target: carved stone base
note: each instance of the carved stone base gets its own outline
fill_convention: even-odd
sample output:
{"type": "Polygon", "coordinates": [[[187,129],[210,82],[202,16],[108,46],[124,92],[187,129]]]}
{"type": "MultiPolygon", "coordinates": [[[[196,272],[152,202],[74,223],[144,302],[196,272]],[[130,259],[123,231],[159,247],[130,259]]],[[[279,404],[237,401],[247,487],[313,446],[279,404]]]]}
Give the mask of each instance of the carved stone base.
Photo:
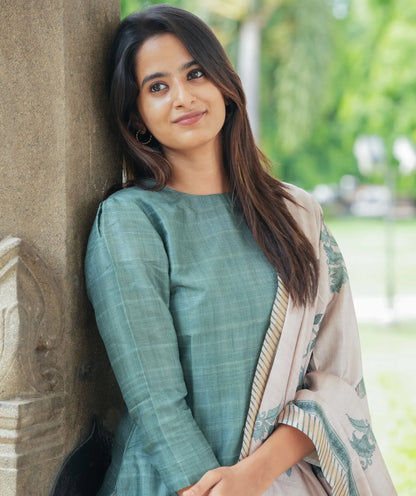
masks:
{"type": "Polygon", "coordinates": [[[61,291],[50,271],[37,254],[18,238],[8,237],[0,241],[0,496],[44,496],[48,494],[55,466],[62,460],[65,440],[63,366],[60,350],[63,325],[62,314],[61,291]]]}
{"type": "Polygon", "coordinates": [[[64,424],[63,420],[64,404],[62,395],[49,395],[41,398],[19,399],[0,401],[0,496],[45,496],[50,488],[50,474],[43,467],[53,465],[53,459],[59,461],[62,457],[64,445],[64,424]]]}

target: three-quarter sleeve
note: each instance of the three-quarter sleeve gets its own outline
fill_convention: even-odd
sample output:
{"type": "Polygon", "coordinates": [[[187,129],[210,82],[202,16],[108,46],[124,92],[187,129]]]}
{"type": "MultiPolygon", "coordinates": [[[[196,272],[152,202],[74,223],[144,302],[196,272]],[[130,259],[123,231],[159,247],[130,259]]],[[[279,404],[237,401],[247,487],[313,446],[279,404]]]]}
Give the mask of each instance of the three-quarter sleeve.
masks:
{"type": "Polygon", "coordinates": [[[89,240],[86,261],[86,278],[88,294],[94,308],[97,324],[128,410],[136,429],[135,436],[170,491],[176,491],[197,481],[208,470],[218,466],[217,460],[210,446],[195,421],[185,399],[187,392],[180,360],[176,332],[169,309],[170,292],[169,261],[163,239],[147,215],[137,203],[121,199],[116,196],[101,204],[89,240]]]}

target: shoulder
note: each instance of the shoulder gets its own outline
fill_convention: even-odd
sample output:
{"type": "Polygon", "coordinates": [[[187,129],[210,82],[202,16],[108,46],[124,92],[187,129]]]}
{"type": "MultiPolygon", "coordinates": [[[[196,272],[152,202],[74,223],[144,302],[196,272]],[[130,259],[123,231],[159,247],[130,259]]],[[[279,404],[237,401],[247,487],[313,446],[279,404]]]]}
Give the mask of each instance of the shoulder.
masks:
{"type": "Polygon", "coordinates": [[[125,258],[147,260],[145,261],[163,260],[164,254],[164,246],[162,232],[163,226],[158,226],[151,214],[149,204],[145,199],[147,191],[132,187],[115,192],[100,204],[90,233],[87,248],[87,263],[95,264],[95,258],[100,255],[105,258],[110,254],[114,260],[120,260],[125,258]]]}
{"type": "Polygon", "coordinates": [[[287,206],[289,211],[299,226],[304,232],[310,240],[319,237],[322,223],[322,210],[320,205],[316,199],[311,194],[300,188],[292,184],[287,183],[283,183],[286,190],[292,197],[293,201],[287,201],[287,206]]]}
{"type": "Polygon", "coordinates": [[[100,204],[97,214],[97,218],[105,220],[130,217],[138,221],[141,219],[149,219],[152,215],[159,204],[163,203],[163,196],[159,191],[147,190],[134,186],[119,190],[111,195],[100,204]]]}
{"type": "Polygon", "coordinates": [[[137,187],[129,187],[116,192],[100,203],[96,215],[94,224],[91,231],[90,237],[107,238],[112,237],[123,238],[128,236],[133,237],[138,235],[143,236],[153,236],[157,234],[157,223],[154,218],[154,207],[158,202],[158,192],[145,190],[137,187]]]}
{"type": "Polygon", "coordinates": [[[126,222],[130,219],[139,217],[142,210],[140,207],[140,194],[137,188],[129,188],[127,189],[119,190],[103,201],[99,205],[96,216],[95,225],[100,232],[104,232],[113,225],[126,222]]]}
{"type": "Polygon", "coordinates": [[[302,189],[292,184],[287,183],[283,183],[285,188],[291,196],[295,202],[288,202],[288,206],[293,216],[299,215],[316,216],[320,218],[322,215],[322,210],[320,205],[313,195],[302,189]]]}
{"type": "Polygon", "coordinates": [[[149,193],[155,193],[155,192],[142,189],[136,186],[125,188],[117,191],[100,203],[100,207],[110,210],[120,208],[129,208],[127,207],[135,208],[140,207],[141,203],[149,197],[149,193]]]}
{"type": "Polygon", "coordinates": [[[297,205],[310,211],[319,210],[320,206],[316,199],[310,193],[299,187],[289,183],[282,183],[284,187],[294,200],[297,205]]]}

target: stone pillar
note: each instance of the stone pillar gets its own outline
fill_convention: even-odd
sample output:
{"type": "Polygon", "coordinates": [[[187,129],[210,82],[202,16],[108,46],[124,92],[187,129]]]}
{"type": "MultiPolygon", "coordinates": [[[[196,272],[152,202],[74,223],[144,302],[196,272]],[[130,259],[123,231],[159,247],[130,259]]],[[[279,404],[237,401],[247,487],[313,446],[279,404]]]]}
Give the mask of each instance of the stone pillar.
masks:
{"type": "Polygon", "coordinates": [[[0,495],[5,496],[47,496],[64,459],[86,434],[93,414],[98,414],[109,427],[114,427],[117,405],[107,391],[111,375],[103,346],[98,338],[91,309],[86,298],[83,277],[83,261],[88,233],[103,192],[118,179],[120,167],[112,136],[108,128],[104,75],[106,50],[112,33],[119,20],[119,0],[0,0],[0,284],[0,495]]]}

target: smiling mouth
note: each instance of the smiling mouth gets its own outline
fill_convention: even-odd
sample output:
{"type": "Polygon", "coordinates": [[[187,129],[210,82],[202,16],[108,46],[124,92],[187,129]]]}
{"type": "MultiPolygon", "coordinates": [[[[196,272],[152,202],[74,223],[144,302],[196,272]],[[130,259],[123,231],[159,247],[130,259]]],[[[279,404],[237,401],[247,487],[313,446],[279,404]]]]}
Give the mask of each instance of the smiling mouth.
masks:
{"type": "Polygon", "coordinates": [[[200,119],[204,116],[206,112],[202,112],[198,111],[200,112],[191,112],[182,116],[181,116],[173,121],[175,124],[184,125],[192,125],[200,121],[200,119]]]}

